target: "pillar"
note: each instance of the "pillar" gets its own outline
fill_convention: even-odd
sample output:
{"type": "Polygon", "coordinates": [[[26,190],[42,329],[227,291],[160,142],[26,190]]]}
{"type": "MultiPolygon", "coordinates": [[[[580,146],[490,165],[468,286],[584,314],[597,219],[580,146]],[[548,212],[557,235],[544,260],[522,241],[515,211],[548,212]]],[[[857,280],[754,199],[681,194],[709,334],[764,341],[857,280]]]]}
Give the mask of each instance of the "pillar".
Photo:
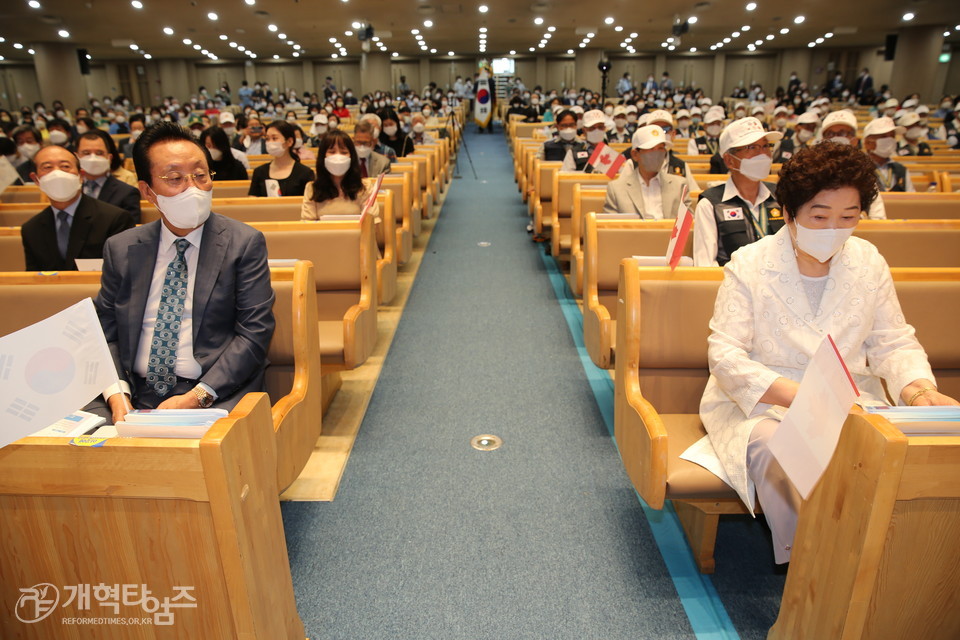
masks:
{"type": "Polygon", "coordinates": [[[381,53],[363,53],[361,57],[361,67],[360,71],[361,81],[360,94],[372,93],[378,90],[388,90],[391,86],[391,63],[389,55],[381,53]]]}
{"type": "Polygon", "coordinates": [[[415,85],[408,79],[411,89],[419,94],[423,88],[433,81],[430,60],[430,56],[419,57],[419,71],[420,79],[419,86],[415,85]]]}
{"type": "MultiPolygon", "coordinates": [[[[576,50],[575,57],[574,82],[577,89],[584,87],[597,92],[601,91],[602,83],[602,74],[597,65],[604,57],[604,50],[599,48],[585,48],[576,50]]],[[[616,95],[615,87],[617,79],[608,76],[607,94],[616,95]]]]}
{"type": "Polygon", "coordinates": [[[76,46],[71,44],[52,43],[34,44],[34,63],[41,99],[48,107],[52,101],[58,99],[69,105],[79,105],[87,102],[85,83],[80,73],[79,60],[76,46]]]}
{"type": "MultiPolygon", "coordinates": [[[[313,62],[309,60],[304,60],[302,64],[303,80],[303,86],[297,90],[302,91],[304,96],[313,93],[317,91],[313,62]]],[[[342,77],[336,79],[335,83],[339,90],[343,90],[342,84],[343,80],[342,77]]]]}
{"type": "Polygon", "coordinates": [[[899,30],[896,48],[889,85],[893,95],[900,96],[916,92],[920,94],[922,102],[934,102],[940,98],[936,85],[936,74],[939,56],[943,45],[943,26],[932,26],[907,27],[899,30]]]}
{"type": "Polygon", "coordinates": [[[536,58],[536,70],[534,86],[539,85],[548,91],[552,88],[548,87],[547,66],[547,59],[545,54],[539,54],[536,58]]]}
{"type": "Polygon", "coordinates": [[[722,99],[726,94],[728,90],[725,86],[725,70],[726,62],[724,53],[716,53],[713,57],[714,66],[713,73],[712,96],[708,96],[713,99],[714,104],[721,104],[722,99]]]}
{"type": "Polygon", "coordinates": [[[160,91],[162,96],[175,96],[182,102],[187,100],[191,94],[190,86],[188,80],[188,70],[186,61],[182,59],[163,59],[158,61],[158,72],[160,80],[160,91]]]}

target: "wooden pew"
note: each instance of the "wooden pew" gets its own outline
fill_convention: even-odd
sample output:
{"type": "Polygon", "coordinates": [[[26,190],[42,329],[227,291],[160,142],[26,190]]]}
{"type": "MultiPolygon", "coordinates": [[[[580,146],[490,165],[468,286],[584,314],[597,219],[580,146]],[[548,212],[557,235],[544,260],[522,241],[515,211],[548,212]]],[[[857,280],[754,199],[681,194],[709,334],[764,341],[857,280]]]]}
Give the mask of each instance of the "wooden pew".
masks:
{"type": "Polygon", "coordinates": [[[882,192],[882,197],[888,219],[955,219],[960,218],[960,193],[916,193],[882,192]]]}
{"type": "MultiPolygon", "coordinates": [[[[0,450],[0,509],[4,514],[4,534],[0,538],[0,630],[3,636],[37,640],[64,638],[102,640],[134,637],[129,626],[64,624],[63,619],[107,615],[95,599],[83,608],[81,598],[60,606],[47,617],[29,625],[18,621],[16,607],[22,589],[47,582],[59,591],[62,604],[68,600],[67,585],[144,585],[161,603],[178,595],[176,587],[188,587],[192,605],[167,609],[174,617],[171,626],[137,625],[136,638],[248,638],[252,640],[303,640],[305,633],[296,606],[275,476],[277,453],[271,432],[270,406],[266,394],[248,394],[227,417],[216,422],[201,440],[112,438],[99,448],[70,446],[63,438],[24,438],[0,450]]],[[[124,605],[118,596],[119,616],[158,619],[141,605],[124,605]]]]}
{"type": "Polygon", "coordinates": [[[553,189],[555,185],[554,174],[559,172],[562,162],[548,161],[533,158],[532,162],[533,170],[532,174],[533,180],[533,196],[529,202],[533,216],[534,233],[540,235],[544,234],[553,215],[554,197],[553,189]]]}
{"type": "MultiPolygon", "coordinates": [[[[706,344],[717,291],[724,271],[716,268],[679,268],[672,273],[668,268],[640,267],[635,259],[625,259],[620,266],[615,387],[615,436],[628,476],[643,499],[653,508],[660,509],[671,498],[701,571],[710,574],[714,568],[713,551],[718,521],[721,514],[746,512],[735,491],[699,465],[678,458],[683,451],[706,434],[699,419],[700,400],[709,375],[706,344]]],[[[960,269],[896,269],[891,270],[904,315],[917,331],[917,338],[926,350],[940,389],[949,395],[960,394],[960,344],[954,338],[953,321],[960,309],[960,269]]]]}
{"type": "MultiPolygon", "coordinates": [[[[294,481],[306,463],[321,432],[321,370],[319,336],[316,330],[317,320],[316,288],[312,262],[300,261],[292,268],[271,268],[271,282],[276,296],[273,308],[277,326],[268,349],[269,364],[265,372],[266,390],[273,402],[272,415],[278,463],[275,482],[281,491],[294,481]]],[[[62,272],[51,275],[16,273],[0,273],[0,304],[17,312],[5,314],[0,321],[0,335],[5,335],[46,318],[87,297],[96,297],[100,287],[100,274],[95,272],[62,272]]]]}
{"type": "Polygon", "coordinates": [[[392,192],[395,212],[395,242],[398,264],[402,265],[409,261],[412,255],[412,242],[414,237],[419,235],[421,223],[419,216],[420,212],[414,205],[411,174],[389,174],[385,177],[381,186],[382,190],[392,192]]]}
{"type": "MultiPolygon", "coordinates": [[[[585,223],[584,252],[583,326],[585,346],[592,360],[599,368],[612,369],[615,362],[618,313],[617,305],[620,260],[636,255],[653,256],[664,256],[675,220],[597,220],[597,214],[588,214],[585,223]]],[[[684,255],[692,256],[692,232],[684,249],[684,255]]]]}
{"type": "MultiPolygon", "coordinates": [[[[18,186],[9,186],[0,193],[0,203],[45,203],[50,201],[40,190],[38,186],[33,184],[18,186]]],[[[44,207],[42,205],[38,211],[44,207]]]]}
{"type": "Polygon", "coordinates": [[[767,637],[771,640],[787,640],[795,638],[843,638],[849,640],[897,638],[923,638],[927,640],[951,640],[960,636],[960,611],[956,578],[960,560],[956,539],[960,528],[960,436],[907,437],[894,425],[877,416],[850,415],[844,425],[834,458],[802,508],[778,618],[767,637]]]}
{"type": "Polygon", "coordinates": [[[581,172],[558,172],[553,174],[554,183],[553,190],[555,197],[555,204],[552,208],[550,221],[551,237],[551,253],[558,260],[564,257],[569,257],[572,249],[572,236],[575,235],[573,214],[574,206],[574,189],[582,185],[597,187],[601,186],[605,189],[610,180],[605,174],[588,174],[581,172]]]}
{"type": "Polygon", "coordinates": [[[340,384],[339,371],[354,369],[364,363],[372,351],[377,340],[376,271],[376,249],[372,218],[364,216],[362,220],[350,221],[283,222],[251,223],[253,227],[263,232],[266,239],[269,256],[273,259],[305,259],[313,262],[315,269],[318,323],[321,357],[324,374],[324,409],[340,384]]]}
{"type": "Polygon", "coordinates": [[[432,178],[432,167],[429,156],[409,154],[403,158],[398,158],[392,166],[392,171],[396,171],[399,166],[414,164],[417,168],[414,176],[417,180],[420,193],[420,202],[421,218],[430,220],[436,213],[437,196],[432,178]]]}
{"type": "Polygon", "coordinates": [[[570,285],[573,292],[578,298],[582,295],[584,266],[583,257],[583,243],[586,215],[591,212],[596,213],[602,213],[606,195],[606,186],[576,184],[573,190],[573,210],[571,218],[571,246],[570,285]]]}

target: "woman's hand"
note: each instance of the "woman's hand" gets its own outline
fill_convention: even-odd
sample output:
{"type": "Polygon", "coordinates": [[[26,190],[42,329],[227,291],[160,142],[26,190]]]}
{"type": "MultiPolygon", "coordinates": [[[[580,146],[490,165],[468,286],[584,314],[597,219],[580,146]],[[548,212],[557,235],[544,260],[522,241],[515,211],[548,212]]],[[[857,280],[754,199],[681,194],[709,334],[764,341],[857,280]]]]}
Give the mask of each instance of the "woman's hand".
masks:
{"type": "Polygon", "coordinates": [[[770,386],[758,402],[785,407],[790,407],[796,395],[800,385],[797,382],[784,377],[778,377],[770,386]]]}
{"type": "Polygon", "coordinates": [[[939,392],[931,380],[921,379],[908,384],[901,392],[901,398],[904,404],[911,406],[960,406],[960,402],[939,392]]]}

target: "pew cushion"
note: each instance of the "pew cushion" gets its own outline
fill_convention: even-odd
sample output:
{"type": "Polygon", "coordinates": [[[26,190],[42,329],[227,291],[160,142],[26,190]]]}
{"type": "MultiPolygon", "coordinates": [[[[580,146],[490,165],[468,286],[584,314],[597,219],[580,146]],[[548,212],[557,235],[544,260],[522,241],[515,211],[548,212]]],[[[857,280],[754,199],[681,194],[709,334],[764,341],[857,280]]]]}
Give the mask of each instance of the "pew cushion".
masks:
{"type": "Polygon", "coordinates": [[[711,472],[699,465],[679,457],[687,448],[706,435],[698,414],[660,414],[668,435],[668,448],[666,477],[667,489],[666,497],[671,499],[714,498],[737,499],[735,491],[711,472]]]}

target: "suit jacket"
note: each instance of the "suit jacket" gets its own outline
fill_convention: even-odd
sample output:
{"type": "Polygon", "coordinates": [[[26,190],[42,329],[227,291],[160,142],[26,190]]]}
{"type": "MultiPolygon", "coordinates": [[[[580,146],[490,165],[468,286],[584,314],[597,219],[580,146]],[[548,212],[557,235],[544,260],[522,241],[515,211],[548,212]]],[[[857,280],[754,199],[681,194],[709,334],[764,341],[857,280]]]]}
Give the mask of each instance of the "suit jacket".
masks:
{"type": "Polygon", "coordinates": [[[711,374],[700,403],[700,417],[731,484],[746,505],[753,509],[754,486],[746,471],[746,449],[751,431],[758,422],[767,418],[782,420],[784,409],[758,401],[778,376],[800,382],[808,363],[825,335],[831,334],[864,399],[886,401],[881,377],[896,399],[905,385],[919,378],[934,380],[925,352],[915,338],[914,330],[904,319],[887,263],[872,244],[851,236],[831,261],[826,288],[818,309],[811,309],[797,264],[787,226],[778,231],[736,251],[724,269],[724,283],[719,287],[708,343],[708,360],[711,374]]]}
{"type": "Polygon", "coordinates": [[[70,230],[66,256],[61,258],[58,247],[55,216],[52,207],[48,206],[20,227],[27,271],[46,271],[77,270],[75,259],[80,258],[102,258],[105,241],[110,237],[134,226],[132,218],[128,212],[110,204],[81,194],[70,230]]]}
{"type": "MultiPolygon", "coordinates": [[[[614,180],[607,184],[605,205],[603,209],[605,213],[637,213],[644,219],[660,219],[652,212],[646,211],[640,185],[642,179],[637,170],[631,167],[630,170],[624,171],[614,180]]],[[[661,192],[663,218],[675,218],[681,201],[682,190],[686,182],[684,177],[661,172],[659,176],[661,192]]],[[[689,195],[687,201],[689,207],[689,195]]]]}
{"type": "MultiPolygon", "coordinates": [[[[267,363],[267,351],[275,326],[272,308],[274,296],[270,280],[265,239],[262,233],[240,222],[212,213],[203,228],[194,287],[192,332],[194,357],[201,366],[200,381],[212,388],[218,396],[218,406],[231,397],[238,399],[246,392],[262,390],[263,373],[267,363]]],[[[157,256],[162,222],[158,220],[113,237],[104,246],[104,263],[100,291],[95,301],[96,309],[119,374],[128,384],[132,380],[144,313],[157,256]]]]}
{"type": "Polygon", "coordinates": [[[367,165],[368,177],[374,178],[379,176],[381,174],[389,174],[391,170],[391,165],[390,161],[385,155],[372,151],[367,160],[367,165]]]}
{"type": "Polygon", "coordinates": [[[97,199],[125,210],[130,214],[133,220],[134,224],[139,224],[141,217],[141,210],[140,205],[141,195],[139,190],[119,180],[112,175],[108,175],[97,197],[97,199]]]}

